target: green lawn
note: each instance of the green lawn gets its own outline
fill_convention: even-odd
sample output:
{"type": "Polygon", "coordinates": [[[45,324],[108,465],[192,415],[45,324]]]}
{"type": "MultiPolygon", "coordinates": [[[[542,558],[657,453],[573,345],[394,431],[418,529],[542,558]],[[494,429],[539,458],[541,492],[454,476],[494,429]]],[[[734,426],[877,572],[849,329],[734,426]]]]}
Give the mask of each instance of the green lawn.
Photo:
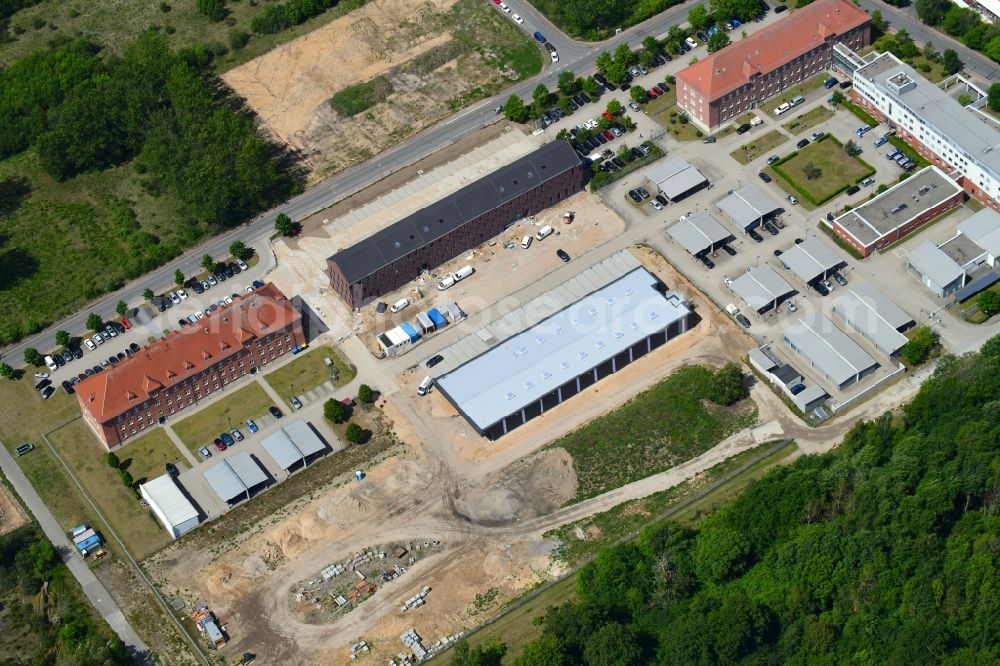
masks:
{"type": "Polygon", "coordinates": [[[678,371],[609,414],[598,418],[550,444],[548,448],[563,447],[572,457],[578,483],[576,501],[587,499],[672,467],[709,449],[729,435],[753,423],[757,417],[753,401],[746,401],[737,407],[721,409],[708,405],[707,397],[711,394],[712,370],[699,366],[691,366],[678,371]]]}
{"type": "Polygon", "coordinates": [[[827,136],[814,142],[771,166],[771,170],[791,185],[794,190],[815,205],[821,205],[842,191],[866,177],[875,173],[875,169],[858,158],[847,155],[841,143],[831,136],[827,136]],[[819,175],[811,179],[806,177],[806,173],[812,167],[819,168],[819,175]]]}
{"type": "Polygon", "coordinates": [[[823,72],[789,89],[770,99],[760,107],[761,112],[773,115],[775,109],[783,103],[788,102],[796,96],[803,95],[822,86],[825,81],[829,78],[831,74],[823,72]]]}
{"type": "Polygon", "coordinates": [[[239,428],[245,428],[244,420],[248,418],[256,418],[264,414],[273,403],[264,390],[255,381],[234,392],[187,418],[172,424],[172,429],[196,456],[198,448],[208,445],[224,430],[228,431],[239,428]]]}
{"type": "Polygon", "coordinates": [[[175,463],[182,471],[190,466],[184,457],[167,435],[163,428],[155,428],[136,440],[130,442],[115,452],[123,467],[127,468],[137,484],[146,482],[164,474],[166,463],[175,463]]]}
{"type": "MultiPolygon", "coordinates": [[[[136,558],[141,558],[149,554],[169,541],[169,535],[148,510],[142,508],[130,489],[120,479],[117,472],[106,463],[104,456],[106,450],[89,430],[82,419],[77,419],[49,435],[50,440],[62,459],[71,469],[74,475],[136,558]]],[[[119,456],[122,461],[126,460],[126,456],[119,456]]],[[[134,479],[138,479],[130,469],[134,479]]]]}
{"type": "Polygon", "coordinates": [[[332,370],[325,365],[324,358],[330,358],[339,372],[338,379],[334,382],[334,386],[343,386],[352,381],[356,374],[355,368],[349,364],[329,345],[324,345],[306,351],[290,362],[263,377],[277,393],[287,402],[289,397],[312,389],[331,378],[332,370]]]}
{"type": "Polygon", "coordinates": [[[825,121],[834,115],[834,111],[822,105],[814,108],[782,126],[791,133],[797,135],[825,121]]]}
{"type": "Polygon", "coordinates": [[[646,103],[644,107],[647,114],[662,126],[677,141],[689,141],[698,140],[704,137],[704,133],[691,123],[681,121],[682,110],[676,105],[676,92],[675,87],[671,87],[667,93],[646,103]]]}
{"type": "Polygon", "coordinates": [[[765,134],[750,139],[749,141],[730,153],[731,157],[741,164],[746,164],[770,152],[788,140],[786,136],[777,130],[772,130],[765,134]]]}

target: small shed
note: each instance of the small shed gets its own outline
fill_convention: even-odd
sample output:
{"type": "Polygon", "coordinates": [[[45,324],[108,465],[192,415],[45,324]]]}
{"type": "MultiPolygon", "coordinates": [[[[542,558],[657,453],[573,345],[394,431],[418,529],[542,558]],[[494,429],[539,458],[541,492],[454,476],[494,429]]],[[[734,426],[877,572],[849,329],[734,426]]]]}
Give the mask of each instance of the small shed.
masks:
{"type": "Polygon", "coordinates": [[[446,319],[437,308],[432,308],[427,311],[427,313],[437,330],[439,330],[447,326],[448,323],[446,319]]]}
{"type": "Polygon", "coordinates": [[[172,537],[176,538],[195,527],[199,524],[199,512],[187,497],[181,492],[173,478],[165,474],[139,486],[140,496],[145,499],[153,513],[172,537]]]}
{"type": "Polygon", "coordinates": [[[448,302],[445,306],[448,316],[454,323],[465,317],[465,313],[461,309],[455,302],[448,302]]]}
{"type": "Polygon", "coordinates": [[[426,312],[421,312],[417,314],[417,323],[421,333],[424,334],[432,332],[435,330],[434,323],[426,312]]]}
{"type": "Polygon", "coordinates": [[[224,636],[219,628],[213,620],[209,618],[206,618],[201,621],[202,626],[211,645],[216,648],[221,647],[226,643],[224,636]]]}

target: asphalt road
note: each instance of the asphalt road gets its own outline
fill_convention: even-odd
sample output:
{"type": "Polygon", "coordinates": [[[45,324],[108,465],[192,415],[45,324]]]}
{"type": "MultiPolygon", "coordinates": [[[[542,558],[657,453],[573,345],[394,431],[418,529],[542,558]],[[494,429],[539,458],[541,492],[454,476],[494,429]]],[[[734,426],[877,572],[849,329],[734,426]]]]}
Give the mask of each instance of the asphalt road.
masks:
{"type": "Polygon", "coordinates": [[[0,468],[39,524],[45,534],[52,543],[92,604],[124,643],[136,663],[142,665],[154,663],[147,647],[135,632],[110,594],[84,561],[14,460],[5,446],[0,445],[0,468]]]}
{"type": "Polygon", "coordinates": [[[560,72],[569,69],[581,75],[593,73],[595,60],[600,51],[609,50],[626,41],[635,49],[648,34],[663,35],[672,26],[684,23],[689,9],[700,2],[689,2],[675,7],[602,43],[587,43],[574,41],[557,29],[526,2],[509,2],[513,12],[519,13],[526,20],[522,27],[530,38],[534,31],[541,31],[557,49],[561,61],[547,67],[539,76],[516,85],[496,97],[485,100],[427,129],[404,142],[368,160],[311,188],[282,205],[189,251],[179,259],[152,272],[95,302],[75,314],[3,351],[2,360],[17,368],[23,366],[24,349],[33,347],[44,353],[54,348],[54,338],[56,330],[66,330],[75,335],[84,333],[87,315],[92,311],[111,319],[116,302],[123,299],[131,308],[141,305],[146,287],[158,292],[173,286],[174,271],[180,268],[187,276],[199,272],[201,257],[206,254],[219,258],[228,255],[228,245],[235,240],[242,240],[248,244],[255,243],[272,235],[276,214],[284,212],[294,220],[301,220],[367,187],[394,172],[418,161],[490,124],[503,120],[492,110],[512,93],[530,99],[531,92],[539,82],[553,89],[560,72]]]}

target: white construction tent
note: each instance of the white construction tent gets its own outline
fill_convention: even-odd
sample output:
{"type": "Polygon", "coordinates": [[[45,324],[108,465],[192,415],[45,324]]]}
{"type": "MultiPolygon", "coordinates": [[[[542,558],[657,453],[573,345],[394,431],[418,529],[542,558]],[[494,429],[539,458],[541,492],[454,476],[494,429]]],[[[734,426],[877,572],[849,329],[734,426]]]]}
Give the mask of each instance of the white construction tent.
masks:
{"type": "Polygon", "coordinates": [[[223,460],[204,471],[203,476],[222,501],[231,504],[244,497],[249,499],[251,490],[258,486],[267,482],[268,478],[266,474],[248,452],[242,451],[223,460]]]}
{"type": "Polygon", "coordinates": [[[196,527],[199,523],[199,511],[179,488],[173,478],[165,474],[139,486],[140,495],[147,503],[154,514],[172,537],[176,538],[196,527]]]}
{"type": "Polygon", "coordinates": [[[262,440],[262,445],[266,452],[273,458],[280,468],[286,471],[300,463],[306,466],[310,457],[327,450],[326,446],[305,420],[299,419],[288,424],[269,435],[262,440]]]}

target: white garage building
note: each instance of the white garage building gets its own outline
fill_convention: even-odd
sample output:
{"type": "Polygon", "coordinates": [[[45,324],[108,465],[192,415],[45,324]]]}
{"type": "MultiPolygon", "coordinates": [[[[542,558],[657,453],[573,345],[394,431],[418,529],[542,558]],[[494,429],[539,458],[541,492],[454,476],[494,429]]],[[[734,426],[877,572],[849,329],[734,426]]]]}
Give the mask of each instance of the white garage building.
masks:
{"type": "Polygon", "coordinates": [[[176,538],[199,525],[199,513],[197,509],[192,503],[182,492],[173,479],[169,475],[165,474],[139,486],[140,495],[147,503],[154,514],[172,537],[176,538]]]}

